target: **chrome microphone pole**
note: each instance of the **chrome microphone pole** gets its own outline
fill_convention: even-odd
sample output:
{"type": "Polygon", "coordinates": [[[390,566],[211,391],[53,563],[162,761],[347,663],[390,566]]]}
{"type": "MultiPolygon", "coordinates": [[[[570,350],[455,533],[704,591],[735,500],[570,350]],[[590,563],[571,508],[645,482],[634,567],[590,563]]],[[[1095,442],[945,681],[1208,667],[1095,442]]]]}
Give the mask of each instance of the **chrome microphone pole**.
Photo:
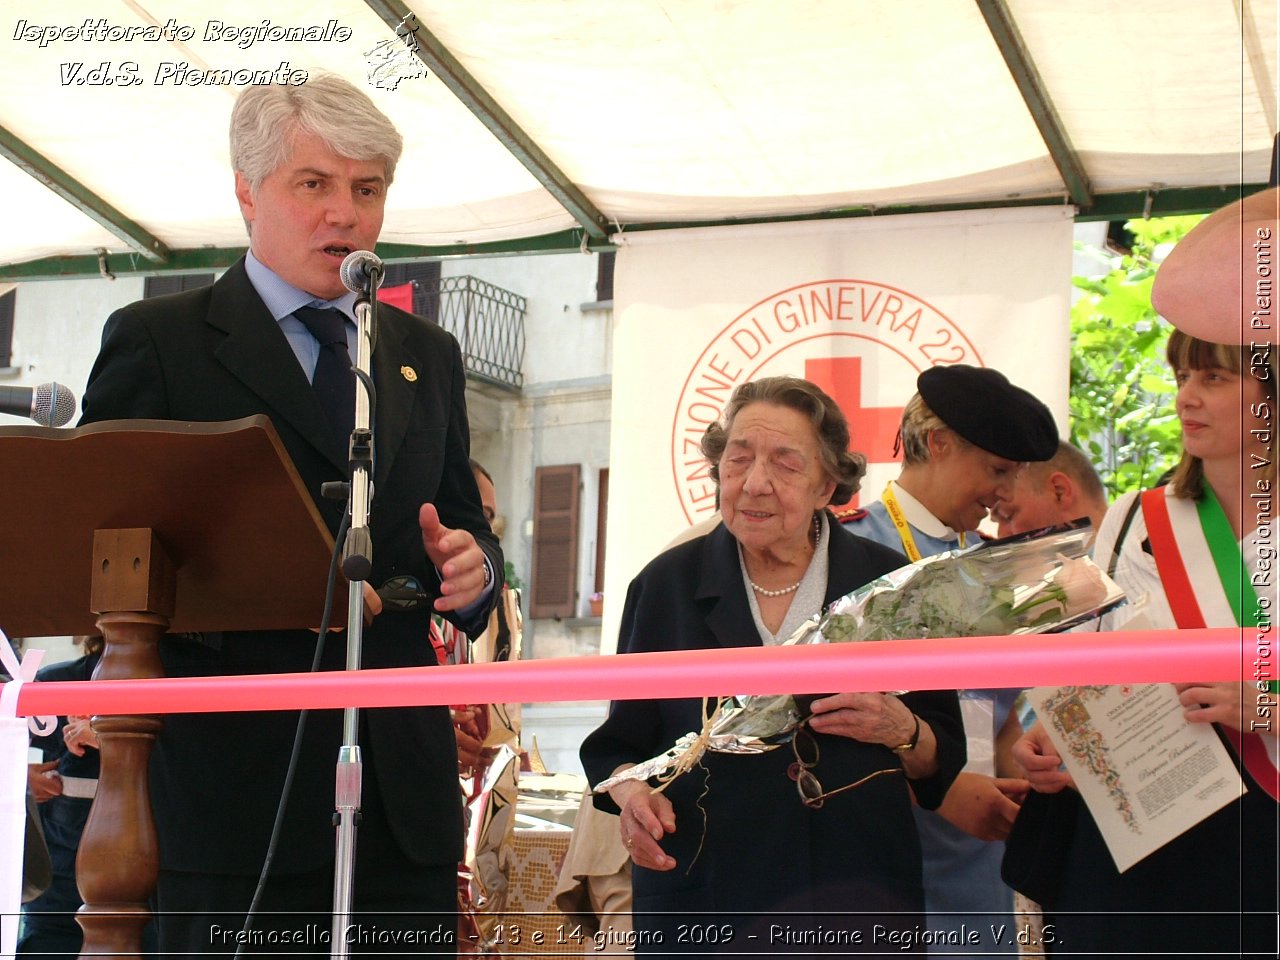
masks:
{"type": "MultiPolygon", "coordinates": [[[[359,294],[355,307],[357,333],[355,411],[354,426],[349,445],[350,487],[348,501],[351,523],[343,548],[342,567],[348,583],[347,651],[346,670],[360,670],[363,629],[364,585],[372,571],[372,544],[368,527],[373,451],[370,386],[371,355],[376,335],[377,313],[376,291],[382,280],[382,263],[373,253],[356,250],[343,261],[341,275],[344,285],[359,294]]],[[[348,938],[353,900],[356,839],[362,792],[362,764],[358,736],[359,708],[347,707],[343,714],[343,741],[337,761],[335,788],[335,864],[331,958],[347,958],[350,954],[348,938]]]]}

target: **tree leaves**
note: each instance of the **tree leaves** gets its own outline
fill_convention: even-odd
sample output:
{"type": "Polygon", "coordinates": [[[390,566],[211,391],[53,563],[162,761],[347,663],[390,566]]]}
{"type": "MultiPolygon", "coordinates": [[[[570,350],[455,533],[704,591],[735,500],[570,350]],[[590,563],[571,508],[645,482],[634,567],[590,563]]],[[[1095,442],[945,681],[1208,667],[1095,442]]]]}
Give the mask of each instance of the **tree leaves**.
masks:
{"type": "Polygon", "coordinates": [[[1133,250],[1123,255],[1079,245],[1081,251],[1110,266],[1110,270],[1100,277],[1072,277],[1073,285],[1083,293],[1072,308],[1071,327],[1073,344],[1070,387],[1071,441],[1091,455],[1112,499],[1128,491],[1148,487],[1181,456],[1180,428],[1172,406],[1177,387],[1162,354],[1171,327],[1157,316],[1149,300],[1157,265],[1157,247],[1161,256],[1202,218],[1195,216],[1128,221],[1126,228],[1134,239],[1133,250]]]}

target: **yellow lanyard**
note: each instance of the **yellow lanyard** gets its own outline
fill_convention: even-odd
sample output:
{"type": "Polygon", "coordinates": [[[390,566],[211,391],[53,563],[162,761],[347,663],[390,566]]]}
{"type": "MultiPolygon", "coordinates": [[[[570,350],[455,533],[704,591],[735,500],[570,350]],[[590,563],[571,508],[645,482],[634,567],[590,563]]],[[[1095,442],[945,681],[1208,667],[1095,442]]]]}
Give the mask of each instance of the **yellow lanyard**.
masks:
{"type": "MultiPolygon", "coordinates": [[[[922,557],[916,544],[910,527],[904,516],[890,483],[886,485],[882,500],[897,531],[906,555],[911,562],[919,561],[922,557]]],[[[965,547],[965,536],[962,531],[959,535],[959,547],[965,547]]]]}

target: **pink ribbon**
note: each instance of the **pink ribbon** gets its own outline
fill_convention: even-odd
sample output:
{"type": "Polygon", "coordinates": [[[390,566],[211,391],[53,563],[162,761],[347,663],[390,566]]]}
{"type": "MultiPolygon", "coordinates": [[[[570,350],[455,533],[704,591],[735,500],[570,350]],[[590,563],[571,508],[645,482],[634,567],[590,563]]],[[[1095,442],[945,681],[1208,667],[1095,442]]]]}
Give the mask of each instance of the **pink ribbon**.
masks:
{"type": "Polygon", "coordinates": [[[426,667],[294,674],[24,684],[17,694],[17,714],[150,714],[343,708],[498,702],[537,702],[811,692],[985,688],[1248,679],[1243,651],[1251,649],[1249,632],[1239,628],[914,640],[795,647],[737,648],[426,667]]]}

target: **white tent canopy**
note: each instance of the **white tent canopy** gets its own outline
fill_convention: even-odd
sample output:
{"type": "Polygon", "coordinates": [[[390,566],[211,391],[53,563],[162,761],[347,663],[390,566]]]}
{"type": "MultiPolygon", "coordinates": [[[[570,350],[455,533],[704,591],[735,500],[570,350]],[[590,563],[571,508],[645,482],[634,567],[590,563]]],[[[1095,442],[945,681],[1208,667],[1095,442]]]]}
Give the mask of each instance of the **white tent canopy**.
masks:
{"type": "Polygon", "coordinates": [[[1092,211],[1141,209],[1147,196],[1155,212],[1227,202],[1240,184],[1264,183],[1277,122],[1277,0],[1071,0],[522,0],[331,1],[319,6],[288,0],[227,0],[213,5],[182,0],[20,0],[6,5],[0,126],[0,180],[9,220],[0,242],[0,279],[96,272],[99,249],[115,272],[213,265],[246,243],[227,168],[226,124],[232,100],[253,72],[329,70],[366,87],[407,138],[382,237],[390,254],[461,251],[502,240],[509,250],[537,247],[532,238],[580,228],[598,243],[610,232],[656,225],[957,205],[1064,202],[1092,211]],[[391,27],[412,10],[422,53],[449,59],[387,91],[369,86],[369,74],[389,52],[411,57],[391,27]],[[284,40],[280,29],[314,27],[320,40],[284,40]],[[476,116],[454,91],[480,104],[476,116]]]}

